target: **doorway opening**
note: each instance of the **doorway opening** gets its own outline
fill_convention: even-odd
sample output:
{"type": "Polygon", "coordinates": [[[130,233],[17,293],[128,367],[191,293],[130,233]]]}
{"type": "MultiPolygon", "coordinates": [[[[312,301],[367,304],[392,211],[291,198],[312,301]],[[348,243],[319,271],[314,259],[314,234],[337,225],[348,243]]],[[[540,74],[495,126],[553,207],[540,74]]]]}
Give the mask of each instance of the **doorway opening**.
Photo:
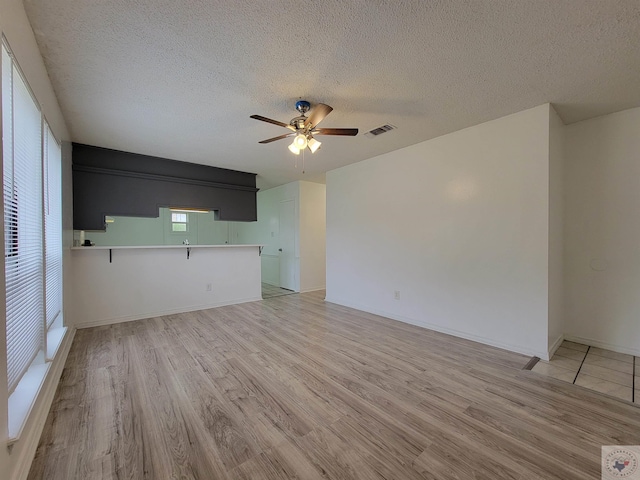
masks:
{"type": "Polygon", "coordinates": [[[278,232],[277,259],[273,263],[278,272],[272,272],[268,275],[264,275],[262,286],[262,295],[263,299],[278,296],[296,293],[296,257],[295,253],[296,237],[295,201],[292,199],[279,202],[278,207],[278,232]]]}

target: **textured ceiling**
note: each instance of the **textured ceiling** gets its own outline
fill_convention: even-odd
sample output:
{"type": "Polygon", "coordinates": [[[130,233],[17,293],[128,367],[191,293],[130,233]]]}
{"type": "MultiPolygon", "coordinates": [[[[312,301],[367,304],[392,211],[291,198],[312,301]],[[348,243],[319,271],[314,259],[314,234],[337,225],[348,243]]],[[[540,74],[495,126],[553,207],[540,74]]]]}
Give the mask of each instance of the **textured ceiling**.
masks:
{"type": "Polygon", "coordinates": [[[258,173],[258,185],[264,188],[300,179],[318,180],[329,170],[547,102],[552,102],[566,124],[640,105],[640,0],[357,0],[327,0],[298,2],[275,0],[25,0],[25,6],[74,141],[93,145],[258,173]],[[287,150],[287,139],[261,146],[257,141],[288,132],[282,128],[248,118],[255,113],[288,123],[296,114],[293,103],[300,98],[332,105],[335,110],[322,122],[321,127],[357,127],[361,133],[356,137],[320,137],[324,147],[315,154],[306,153],[306,175],[294,167],[295,156],[287,150]],[[388,123],[399,128],[371,140],[362,133],[388,123]]]}

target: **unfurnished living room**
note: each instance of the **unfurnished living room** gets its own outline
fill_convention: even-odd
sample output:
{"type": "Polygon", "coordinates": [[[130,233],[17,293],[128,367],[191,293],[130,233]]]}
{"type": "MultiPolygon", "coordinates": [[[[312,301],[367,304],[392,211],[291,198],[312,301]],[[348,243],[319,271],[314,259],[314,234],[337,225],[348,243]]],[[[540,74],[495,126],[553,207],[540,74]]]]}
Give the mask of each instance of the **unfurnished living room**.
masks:
{"type": "Polygon", "coordinates": [[[640,0],[445,0],[292,2],[280,0],[151,1],[0,0],[3,206],[3,295],[6,304],[0,347],[0,477],[4,480],[217,479],[488,479],[537,480],[640,479],[640,19],[640,0]]]}

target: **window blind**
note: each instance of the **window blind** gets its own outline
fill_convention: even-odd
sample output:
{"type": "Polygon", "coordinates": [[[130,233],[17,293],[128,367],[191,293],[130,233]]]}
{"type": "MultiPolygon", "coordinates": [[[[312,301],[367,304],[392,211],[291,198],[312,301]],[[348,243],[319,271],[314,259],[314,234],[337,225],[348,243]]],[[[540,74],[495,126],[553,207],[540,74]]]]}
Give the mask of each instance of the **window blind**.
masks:
{"type": "Polygon", "coordinates": [[[4,150],[3,181],[5,232],[6,317],[7,363],[8,386],[10,394],[44,345],[44,302],[42,184],[42,144],[41,140],[42,124],[40,111],[20,73],[10,59],[7,51],[3,47],[3,146],[4,150]]]}
{"type": "Polygon", "coordinates": [[[60,314],[62,309],[62,226],[61,221],[62,215],[61,194],[61,149],[47,124],[45,129],[43,151],[44,157],[43,162],[45,173],[44,211],[45,219],[45,256],[46,326],[48,329],[60,314]]]}

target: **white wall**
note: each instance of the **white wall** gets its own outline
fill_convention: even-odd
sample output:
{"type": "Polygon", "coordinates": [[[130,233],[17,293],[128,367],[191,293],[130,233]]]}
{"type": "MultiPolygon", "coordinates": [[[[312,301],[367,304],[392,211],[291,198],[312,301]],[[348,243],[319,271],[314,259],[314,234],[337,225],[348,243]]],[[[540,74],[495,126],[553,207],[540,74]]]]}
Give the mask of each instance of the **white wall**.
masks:
{"type": "MultiPolygon", "coordinates": [[[[56,138],[61,141],[69,141],[69,134],[42,60],[31,28],[20,0],[0,0],[0,29],[7,39],[14,54],[56,138]]],[[[7,436],[7,404],[8,394],[5,374],[0,375],[0,445],[0,468],[3,478],[13,479],[24,478],[27,473],[39,439],[67,353],[68,342],[66,342],[50,369],[49,374],[19,441],[13,447],[10,454],[4,446],[7,436]]],[[[71,222],[70,188],[70,161],[68,144],[63,150],[63,216],[65,250],[63,258],[67,259],[72,236],[70,229],[71,222]]],[[[6,341],[0,341],[0,372],[6,372],[6,341]]],[[[0,301],[5,304],[4,271],[4,259],[3,270],[0,275],[0,301]]],[[[5,321],[0,323],[0,337],[6,338],[5,321]]],[[[4,229],[0,228],[1,236],[4,229]]],[[[67,271],[65,264],[65,276],[67,271]]]]}
{"type": "Polygon", "coordinates": [[[257,192],[257,221],[248,223],[238,223],[234,225],[237,236],[237,244],[260,244],[264,246],[261,258],[262,262],[263,281],[269,284],[279,286],[280,282],[279,251],[280,245],[279,211],[281,202],[294,200],[296,214],[295,239],[295,290],[300,292],[300,245],[298,216],[300,196],[300,187],[299,182],[293,182],[281,186],[257,192]]]}
{"type": "Polygon", "coordinates": [[[547,357],[549,185],[549,105],[538,107],[392,152],[327,173],[327,300],[523,353],[547,357]],[[400,291],[400,300],[394,300],[394,291],[400,291]]]}
{"type": "Polygon", "coordinates": [[[636,108],[566,126],[566,195],[565,240],[566,336],[575,340],[625,353],[640,355],[640,146],[640,108],[636,108]]]}
{"type": "Polygon", "coordinates": [[[257,222],[247,223],[234,223],[234,229],[237,234],[237,244],[260,244],[265,245],[262,255],[262,281],[275,286],[280,286],[280,274],[279,249],[281,245],[280,232],[280,203],[293,200],[295,207],[295,290],[305,292],[326,288],[326,253],[325,240],[326,218],[326,185],[303,181],[299,181],[258,192],[257,199],[257,222]]]}
{"type": "Polygon", "coordinates": [[[548,292],[549,300],[548,323],[548,344],[549,354],[552,355],[562,342],[564,331],[564,282],[563,273],[564,251],[564,165],[565,161],[564,124],[551,105],[549,105],[549,240],[549,277],[548,292]]]}
{"type": "Polygon", "coordinates": [[[303,292],[324,289],[326,285],[326,185],[309,182],[300,181],[300,221],[300,291],[303,292]]]}
{"type": "Polygon", "coordinates": [[[186,247],[166,247],[112,250],[113,262],[109,264],[109,250],[100,248],[82,248],[72,250],[73,289],[74,295],[70,308],[75,328],[81,328],[210,308],[225,305],[261,300],[260,269],[260,259],[257,247],[230,246],[204,247],[192,246],[189,260],[186,255],[186,247]],[[211,284],[211,291],[206,287],[211,284]]]}

